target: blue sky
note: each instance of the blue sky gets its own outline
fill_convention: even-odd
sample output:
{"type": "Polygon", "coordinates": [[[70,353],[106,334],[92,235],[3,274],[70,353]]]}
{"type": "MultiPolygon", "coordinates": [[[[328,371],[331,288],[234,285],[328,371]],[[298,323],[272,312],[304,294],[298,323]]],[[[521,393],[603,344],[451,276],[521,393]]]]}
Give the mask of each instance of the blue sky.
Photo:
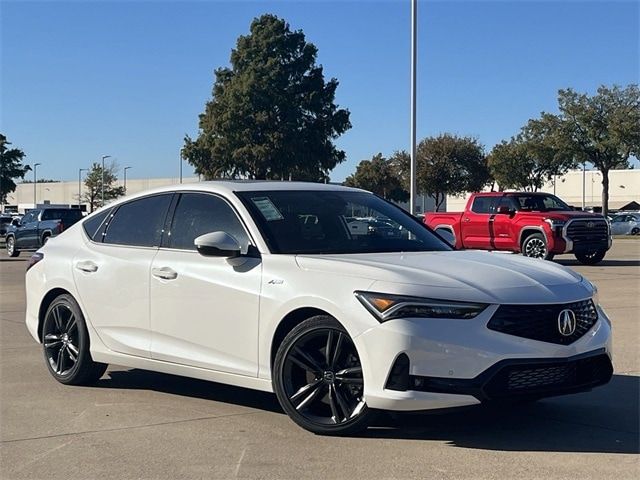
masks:
{"type": "MultiPolygon", "coordinates": [[[[98,1],[44,2],[0,0],[1,68],[0,131],[27,154],[27,163],[40,162],[39,177],[74,180],[79,170],[106,153],[113,156],[121,167],[130,165],[129,178],[178,176],[178,154],[185,134],[196,136],[198,117],[211,93],[214,69],[227,64],[237,36],[247,33],[251,19],[266,12],[282,16],[319,48],[318,62],[324,66],[326,76],[339,78],[337,102],[351,111],[352,128],[337,141],[348,158],[332,172],[332,180],[339,181],[352,172],[359,161],[379,152],[386,154],[409,147],[409,120],[410,0],[378,1],[179,1],[98,1]]],[[[593,93],[599,84],[626,84],[639,82],[640,60],[639,34],[640,2],[636,1],[520,1],[419,1],[418,138],[445,131],[476,136],[489,148],[514,134],[530,118],[544,111],[556,111],[557,89],[567,87],[593,93]]],[[[185,175],[193,171],[185,164],[185,175]]]]}

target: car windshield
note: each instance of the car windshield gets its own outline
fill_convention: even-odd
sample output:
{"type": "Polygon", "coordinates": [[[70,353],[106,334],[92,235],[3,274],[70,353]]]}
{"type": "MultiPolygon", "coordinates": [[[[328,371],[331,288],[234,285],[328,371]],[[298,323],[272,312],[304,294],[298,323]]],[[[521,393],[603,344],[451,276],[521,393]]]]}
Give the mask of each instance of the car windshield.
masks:
{"type": "Polygon", "coordinates": [[[568,211],[573,210],[567,204],[555,196],[551,195],[547,195],[533,194],[529,195],[523,194],[511,196],[511,198],[515,199],[518,205],[518,210],[527,211],[539,211],[543,212],[550,211],[568,211]]]}
{"type": "Polygon", "coordinates": [[[253,191],[236,193],[248,209],[273,253],[290,254],[331,254],[393,252],[443,251],[452,249],[417,220],[399,208],[370,193],[353,191],[304,191],[284,190],[280,191],[253,191]]]}

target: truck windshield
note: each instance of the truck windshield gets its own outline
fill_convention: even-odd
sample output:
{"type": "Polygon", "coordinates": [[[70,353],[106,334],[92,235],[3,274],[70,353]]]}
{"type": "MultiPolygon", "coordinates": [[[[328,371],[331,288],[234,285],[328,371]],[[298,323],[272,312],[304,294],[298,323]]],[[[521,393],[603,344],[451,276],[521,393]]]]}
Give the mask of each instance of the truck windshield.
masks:
{"type": "Polygon", "coordinates": [[[272,252],[284,254],[331,254],[393,252],[446,251],[452,249],[417,220],[399,208],[370,193],[333,190],[313,191],[282,190],[278,191],[260,191],[236,192],[251,214],[272,252]]]}
{"type": "Polygon", "coordinates": [[[529,195],[525,194],[510,196],[517,202],[518,210],[527,211],[538,211],[542,212],[553,211],[568,211],[573,210],[568,205],[554,195],[547,195],[533,194],[529,195]]]}

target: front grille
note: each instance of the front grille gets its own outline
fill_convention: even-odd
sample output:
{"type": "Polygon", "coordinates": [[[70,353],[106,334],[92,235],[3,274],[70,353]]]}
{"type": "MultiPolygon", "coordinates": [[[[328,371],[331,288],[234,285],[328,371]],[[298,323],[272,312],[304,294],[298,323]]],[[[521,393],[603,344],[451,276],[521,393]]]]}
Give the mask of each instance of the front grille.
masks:
{"type": "Polygon", "coordinates": [[[607,242],[608,240],[608,227],[606,221],[603,219],[587,219],[583,220],[575,220],[570,222],[567,228],[567,237],[575,243],[573,244],[607,242]]]}
{"type": "Polygon", "coordinates": [[[514,336],[552,343],[568,345],[580,338],[594,326],[598,317],[597,311],[591,299],[577,302],[565,304],[539,305],[500,305],[487,325],[489,329],[514,336]],[[566,309],[572,310],[576,318],[576,325],[574,333],[566,337],[560,333],[559,322],[559,314],[566,309]]]}
{"type": "Polygon", "coordinates": [[[484,385],[483,389],[488,398],[493,398],[518,395],[542,395],[553,392],[558,393],[575,389],[581,389],[604,384],[610,379],[613,372],[610,360],[606,354],[561,363],[531,364],[517,364],[505,367],[500,370],[484,385]]]}

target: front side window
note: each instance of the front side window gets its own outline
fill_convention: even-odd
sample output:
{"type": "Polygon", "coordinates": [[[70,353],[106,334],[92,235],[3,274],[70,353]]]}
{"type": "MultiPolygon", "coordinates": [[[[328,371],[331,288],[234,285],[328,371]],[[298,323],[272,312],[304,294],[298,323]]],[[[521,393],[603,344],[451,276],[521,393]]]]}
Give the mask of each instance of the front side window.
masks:
{"type": "Polygon", "coordinates": [[[560,199],[552,195],[545,195],[533,194],[531,195],[518,195],[513,197],[517,200],[519,206],[519,210],[528,211],[538,211],[542,212],[549,211],[568,211],[572,209],[560,199]]]}
{"type": "Polygon", "coordinates": [[[226,201],[214,195],[199,193],[183,193],[180,198],[176,207],[168,241],[169,248],[195,250],[194,240],[199,236],[208,233],[219,231],[227,232],[238,241],[241,247],[241,253],[246,253],[250,242],[248,235],[236,214],[226,201]]]}
{"type": "Polygon", "coordinates": [[[421,223],[402,210],[370,193],[345,191],[314,190],[302,191],[284,190],[275,191],[236,192],[249,211],[273,253],[290,254],[330,254],[429,251],[452,250],[421,223]]]}
{"type": "Polygon", "coordinates": [[[150,247],[159,246],[161,241],[165,219],[173,194],[162,194],[139,199],[120,205],[106,227],[103,242],[111,244],[150,247]]]}

